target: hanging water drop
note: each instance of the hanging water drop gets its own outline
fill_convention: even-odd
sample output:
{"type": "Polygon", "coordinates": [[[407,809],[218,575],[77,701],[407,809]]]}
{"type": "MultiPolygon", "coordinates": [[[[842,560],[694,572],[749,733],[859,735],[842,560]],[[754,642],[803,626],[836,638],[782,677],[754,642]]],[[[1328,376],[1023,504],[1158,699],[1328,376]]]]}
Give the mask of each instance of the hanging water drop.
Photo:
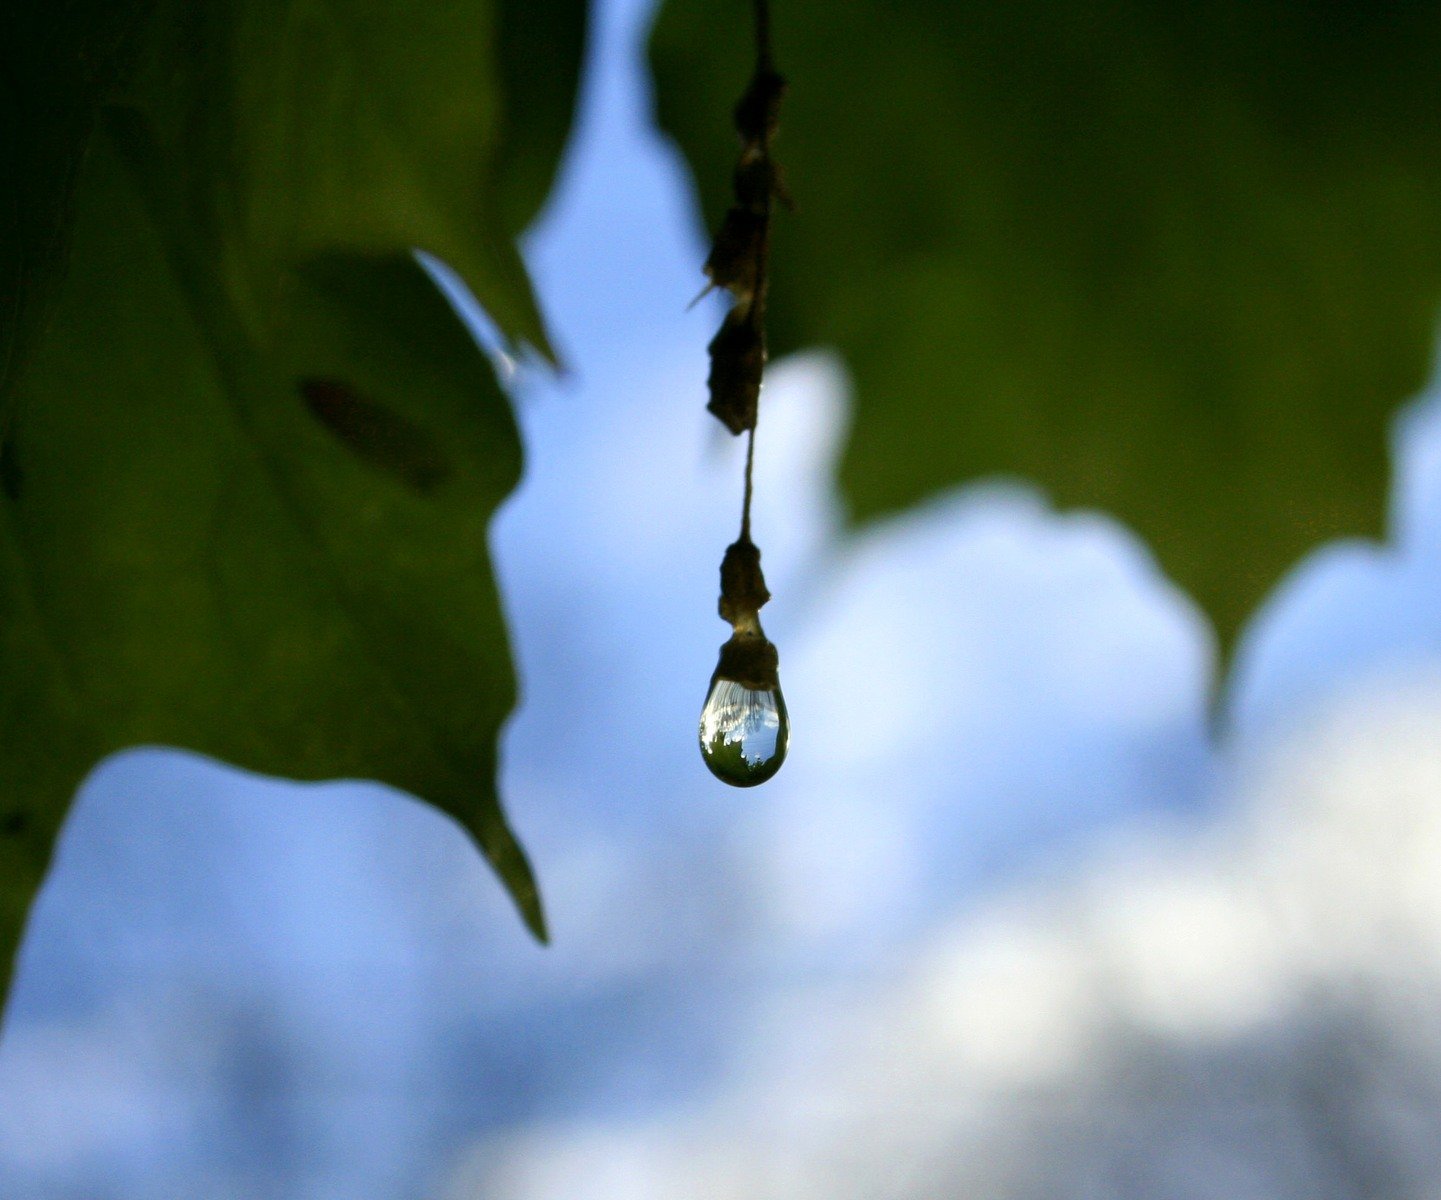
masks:
{"type": "Polygon", "coordinates": [[[725,783],[741,787],[753,786],[772,778],[785,760],[790,725],[778,679],[778,654],[751,617],[721,649],[719,660],[700,719],[699,738],[703,757],[710,771],[725,783]]]}
{"type": "Polygon", "coordinates": [[[716,777],[733,786],[748,787],[767,781],[778,771],[786,755],[790,724],[780,688],[755,689],[735,680],[716,678],[701,714],[699,734],[702,753],[707,766],[716,777]]]}

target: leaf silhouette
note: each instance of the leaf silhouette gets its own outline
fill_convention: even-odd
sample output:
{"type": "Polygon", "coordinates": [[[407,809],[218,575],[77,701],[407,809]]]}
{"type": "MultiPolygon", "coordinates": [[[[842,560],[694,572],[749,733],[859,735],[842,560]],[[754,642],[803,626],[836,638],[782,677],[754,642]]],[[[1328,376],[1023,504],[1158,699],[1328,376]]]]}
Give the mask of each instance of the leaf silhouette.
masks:
{"type": "Polygon", "coordinates": [[[547,338],[514,243],[548,192],[573,106],[585,15],[579,1],[398,6],[374,0],[55,5],[26,0],[6,14],[0,53],[0,151],[15,168],[0,181],[0,298],[17,317],[0,328],[6,368],[0,381],[0,995],[23,921],[74,789],[100,756],[138,743],[184,746],[251,769],[303,779],[376,778],[428,800],[459,820],[489,858],[537,936],[545,929],[535,880],[495,796],[496,736],[515,699],[514,672],[486,546],[490,515],[520,477],[521,451],[510,409],[487,360],[412,252],[420,247],[455,267],[508,338],[546,350],[547,338]],[[515,56],[525,46],[548,51],[538,72],[515,56]]]}

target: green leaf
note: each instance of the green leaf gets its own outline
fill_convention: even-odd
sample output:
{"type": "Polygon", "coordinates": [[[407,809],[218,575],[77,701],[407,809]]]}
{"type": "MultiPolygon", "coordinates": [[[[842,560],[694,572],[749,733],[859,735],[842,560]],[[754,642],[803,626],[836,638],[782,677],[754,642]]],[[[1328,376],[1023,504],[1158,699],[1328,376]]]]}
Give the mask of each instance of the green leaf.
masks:
{"type": "Polygon", "coordinates": [[[0,444],[6,427],[14,379],[43,326],[46,310],[54,301],[65,258],[71,194],[97,107],[132,60],[133,34],[143,0],[71,0],[65,4],[20,0],[0,6],[0,444]]]}
{"type": "MultiPolygon", "coordinates": [[[[1434,76],[1441,45],[1441,10],[1434,6],[1301,5],[1268,0],[1194,6],[1166,2],[774,0],[776,63],[790,81],[777,149],[800,212],[777,217],[770,311],[773,355],[816,343],[839,348],[854,377],[857,411],[840,479],[855,516],[869,518],[980,475],[1018,475],[1040,483],[1060,505],[1108,509],[1148,539],[1163,568],[1212,615],[1224,646],[1282,573],[1321,539],[1382,531],[1388,414],[1426,378],[1441,282],[1441,113],[1434,76]]],[[[651,41],[659,119],[689,157],[712,230],[726,203],[735,146],[728,113],[748,78],[752,54],[747,6],[719,0],[668,0],[651,41]]]]}
{"type": "MultiPolygon", "coordinates": [[[[379,0],[241,0],[203,5],[164,0],[97,40],[44,17],[45,0],[27,0],[16,27],[62,46],[50,58],[102,42],[113,53],[88,90],[17,72],[23,52],[0,58],[0,118],[40,122],[0,146],[29,173],[9,194],[27,196],[23,220],[0,221],[0,266],[25,329],[8,340],[0,493],[0,999],[26,912],[76,786],[102,755],[140,743],[182,746],[258,771],[304,779],[375,778],[435,803],[474,836],[538,937],[546,936],[536,884],[495,795],[496,737],[515,700],[514,671],[486,546],[490,517],[518,480],[522,455],[510,408],[485,357],[411,251],[421,247],[455,267],[508,337],[545,349],[547,339],[514,243],[548,191],[574,101],[585,12],[578,2],[398,6],[379,0]],[[552,55],[535,79],[509,57],[519,45],[552,55]],[[42,100],[61,96],[69,106],[47,127],[42,100]]],[[[66,12],[80,26],[97,18],[74,4],[66,12]]]]}

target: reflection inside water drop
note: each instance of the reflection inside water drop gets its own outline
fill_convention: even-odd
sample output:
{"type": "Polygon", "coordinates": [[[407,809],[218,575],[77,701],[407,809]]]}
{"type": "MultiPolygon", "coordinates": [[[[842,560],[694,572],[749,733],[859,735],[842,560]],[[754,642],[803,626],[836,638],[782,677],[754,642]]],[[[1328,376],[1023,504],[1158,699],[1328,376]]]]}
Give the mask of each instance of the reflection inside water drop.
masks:
{"type": "Polygon", "coordinates": [[[714,681],[701,715],[699,733],[702,754],[708,767],[717,778],[735,786],[753,786],[771,778],[781,766],[786,755],[789,727],[785,704],[779,688],[753,689],[735,680],[717,677],[714,681]]]}

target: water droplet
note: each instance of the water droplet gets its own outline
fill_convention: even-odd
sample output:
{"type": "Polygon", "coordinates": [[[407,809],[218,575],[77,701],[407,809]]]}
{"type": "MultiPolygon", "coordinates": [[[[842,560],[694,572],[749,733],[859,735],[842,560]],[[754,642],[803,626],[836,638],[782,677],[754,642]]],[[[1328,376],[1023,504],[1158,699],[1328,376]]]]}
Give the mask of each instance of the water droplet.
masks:
{"type": "Polygon", "coordinates": [[[778,771],[786,756],[789,726],[785,703],[779,688],[755,689],[735,680],[716,677],[702,712],[699,731],[701,750],[707,766],[716,777],[732,786],[745,787],[757,785],[769,779],[778,771]]]}

